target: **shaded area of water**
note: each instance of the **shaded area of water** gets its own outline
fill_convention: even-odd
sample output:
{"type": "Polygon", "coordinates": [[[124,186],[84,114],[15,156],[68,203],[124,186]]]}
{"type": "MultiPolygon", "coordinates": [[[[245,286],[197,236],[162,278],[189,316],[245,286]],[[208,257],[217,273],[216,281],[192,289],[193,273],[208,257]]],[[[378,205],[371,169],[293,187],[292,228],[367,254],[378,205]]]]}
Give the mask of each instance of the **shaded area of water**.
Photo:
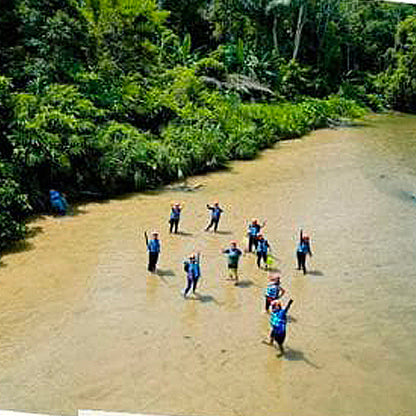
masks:
{"type": "Polygon", "coordinates": [[[0,268],[0,408],[26,411],[71,414],[82,408],[183,415],[348,415],[413,414],[415,409],[416,351],[416,199],[416,117],[398,115],[372,118],[363,128],[318,131],[303,139],[280,144],[254,161],[233,163],[230,171],[192,178],[186,187],[134,195],[104,203],[83,205],[81,215],[63,218],[44,217],[31,224],[38,231],[23,250],[3,256],[0,268]],[[219,252],[233,237],[243,242],[245,221],[253,217],[269,220],[265,230],[278,258],[276,265],[283,273],[283,284],[295,301],[292,308],[285,358],[277,358],[277,351],[260,342],[269,334],[268,317],[262,313],[266,273],[257,269],[252,254],[242,258],[240,288],[226,280],[225,260],[219,252]],[[194,249],[202,251],[202,278],[198,297],[184,301],[180,294],[184,285],[183,258],[194,249]],[[294,253],[299,226],[311,232],[314,255],[310,263],[311,273],[305,277],[295,270],[294,253]],[[162,248],[159,276],[147,275],[143,230],[161,230],[162,248]],[[218,235],[202,232],[208,216],[204,205],[219,198],[225,210],[218,235]],[[176,199],[184,202],[182,235],[168,235],[169,204],[176,199]]]}

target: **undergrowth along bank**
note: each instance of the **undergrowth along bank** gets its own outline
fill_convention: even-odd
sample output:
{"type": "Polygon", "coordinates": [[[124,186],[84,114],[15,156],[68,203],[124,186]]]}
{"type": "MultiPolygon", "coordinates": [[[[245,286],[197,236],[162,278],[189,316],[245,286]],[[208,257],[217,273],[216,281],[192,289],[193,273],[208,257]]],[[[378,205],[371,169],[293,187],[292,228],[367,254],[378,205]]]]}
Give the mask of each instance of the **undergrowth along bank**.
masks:
{"type": "Polygon", "coordinates": [[[40,96],[22,94],[11,97],[15,121],[9,137],[10,159],[0,163],[1,184],[0,189],[0,248],[25,236],[25,220],[29,213],[47,211],[48,207],[47,194],[51,187],[67,193],[71,202],[90,196],[105,198],[126,192],[146,190],[188,176],[225,167],[230,160],[253,159],[260,150],[271,146],[279,140],[299,137],[314,129],[324,127],[334,120],[361,118],[366,111],[354,102],[337,96],[321,99],[306,98],[297,103],[263,104],[244,104],[235,96],[226,96],[201,88],[190,89],[189,80],[187,84],[173,87],[151,97],[147,97],[147,120],[152,113],[156,120],[162,113],[170,115],[165,125],[158,119],[158,129],[142,129],[100,108],[98,103],[73,86],[55,85],[40,96]]]}

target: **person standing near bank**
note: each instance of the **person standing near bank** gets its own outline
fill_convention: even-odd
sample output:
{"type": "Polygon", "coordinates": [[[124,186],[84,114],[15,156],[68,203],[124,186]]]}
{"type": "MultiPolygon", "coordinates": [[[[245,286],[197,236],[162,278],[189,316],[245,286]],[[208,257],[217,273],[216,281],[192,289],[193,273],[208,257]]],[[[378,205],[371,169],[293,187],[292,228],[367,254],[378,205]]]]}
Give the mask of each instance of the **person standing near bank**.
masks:
{"type": "Polygon", "coordinates": [[[229,278],[232,280],[235,280],[235,284],[237,287],[238,283],[238,268],[239,260],[241,256],[243,253],[237,246],[237,242],[236,241],[232,241],[230,242],[230,246],[228,249],[222,250],[222,254],[223,253],[227,255],[228,263],[229,278]]]}
{"type": "Polygon", "coordinates": [[[181,212],[183,208],[180,203],[175,203],[171,205],[171,210],[169,224],[170,222],[170,232],[171,234],[174,230],[175,235],[178,231],[178,227],[180,219],[181,212]]]}
{"type": "Polygon", "coordinates": [[[306,256],[309,254],[312,258],[312,254],[310,244],[310,239],[308,235],[304,234],[302,228],[300,231],[300,239],[297,248],[297,266],[298,270],[303,270],[303,274],[307,274],[306,265],[306,256]]]}
{"type": "Polygon", "coordinates": [[[149,256],[148,261],[148,271],[149,271],[153,273],[156,271],[156,267],[158,260],[160,252],[161,247],[158,233],[154,231],[154,232],[151,233],[151,239],[148,238],[147,232],[144,233],[146,242],[146,244],[149,256]]]}
{"type": "Polygon", "coordinates": [[[214,232],[216,232],[218,227],[219,222],[221,215],[223,212],[222,208],[220,208],[218,200],[217,203],[216,201],[212,207],[208,203],[207,205],[207,209],[211,211],[211,220],[207,227],[206,227],[205,231],[208,231],[213,225],[214,229],[214,232]]]}
{"type": "Polygon", "coordinates": [[[57,212],[60,215],[65,215],[68,207],[68,204],[66,200],[65,195],[54,189],[51,189],[49,192],[50,203],[53,211],[57,212]]]}

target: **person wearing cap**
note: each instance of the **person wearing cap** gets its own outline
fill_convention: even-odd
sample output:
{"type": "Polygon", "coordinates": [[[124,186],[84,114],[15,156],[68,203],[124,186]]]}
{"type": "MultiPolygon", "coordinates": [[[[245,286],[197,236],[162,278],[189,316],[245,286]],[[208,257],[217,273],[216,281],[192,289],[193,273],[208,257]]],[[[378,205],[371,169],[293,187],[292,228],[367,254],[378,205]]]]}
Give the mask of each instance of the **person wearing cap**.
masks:
{"type": "Polygon", "coordinates": [[[237,246],[237,242],[236,241],[232,241],[230,242],[230,246],[229,248],[222,251],[225,254],[227,254],[228,263],[229,277],[231,280],[235,280],[235,285],[238,285],[238,265],[240,257],[243,253],[237,246]]]}
{"type": "Polygon", "coordinates": [[[280,278],[281,278],[279,274],[273,274],[269,276],[268,280],[268,284],[266,289],[265,298],[265,313],[269,313],[270,306],[272,302],[278,299],[283,296],[286,292],[286,290],[281,287],[280,282],[280,278]]]}
{"type": "Polygon", "coordinates": [[[261,266],[261,261],[262,259],[264,263],[266,268],[268,268],[267,260],[268,252],[270,248],[270,245],[267,239],[265,239],[263,235],[259,233],[257,240],[257,250],[256,248],[257,256],[257,265],[259,269],[261,266]]]}
{"type": "Polygon", "coordinates": [[[187,277],[187,286],[184,290],[183,295],[185,299],[191,288],[192,288],[194,295],[196,290],[199,279],[201,275],[200,266],[200,252],[196,256],[194,253],[190,255],[189,260],[184,262],[184,269],[186,273],[187,277]]]}
{"type": "Polygon", "coordinates": [[[219,202],[215,202],[213,206],[208,205],[207,203],[207,209],[211,211],[211,220],[207,227],[206,226],[205,231],[208,231],[213,225],[215,233],[217,230],[220,217],[223,212],[219,205],[219,202]]]}
{"type": "Polygon", "coordinates": [[[304,234],[302,228],[300,231],[300,239],[297,248],[297,260],[298,270],[302,269],[304,274],[306,274],[307,273],[306,268],[306,257],[308,254],[312,257],[312,254],[310,246],[310,239],[308,235],[304,234]]]}
{"type": "Polygon", "coordinates": [[[156,270],[156,267],[158,260],[161,247],[159,238],[158,237],[158,232],[152,232],[151,235],[151,239],[148,239],[147,232],[145,232],[145,237],[147,249],[149,254],[148,263],[148,271],[152,272],[153,274],[156,270]]]}
{"type": "Polygon", "coordinates": [[[171,205],[171,210],[169,222],[170,224],[170,233],[174,232],[177,233],[178,231],[178,226],[179,224],[182,207],[180,203],[175,203],[171,205]]]}
{"type": "Polygon", "coordinates": [[[282,355],[284,353],[283,344],[285,340],[286,335],[287,315],[290,307],[294,300],[290,299],[284,310],[281,303],[276,300],[271,303],[272,308],[272,312],[270,318],[270,322],[271,328],[269,344],[273,345],[274,340],[278,345],[282,355]]]}
{"type": "Polygon", "coordinates": [[[253,219],[251,223],[250,223],[248,227],[248,231],[247,236],[248,234],[248,252],[252,252],[252,248],[254,245],[254,249],[257,250],[257,240],[261,229],[266,225],[266,221],[263,222],[263,225],[259,224],[258,220],[257,219],[253,219]]]}

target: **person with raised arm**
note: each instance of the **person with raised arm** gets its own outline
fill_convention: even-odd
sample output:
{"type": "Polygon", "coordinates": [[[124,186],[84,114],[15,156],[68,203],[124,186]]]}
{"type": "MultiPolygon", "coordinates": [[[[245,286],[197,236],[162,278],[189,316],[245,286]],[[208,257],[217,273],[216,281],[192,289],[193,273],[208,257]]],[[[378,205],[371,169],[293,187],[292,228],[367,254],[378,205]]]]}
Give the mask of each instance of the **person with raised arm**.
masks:
{"type": "Polygon", "coordinates": [[[201,275],[200,266],[200,254],[199,252],[196,254],[191,254],[188,260],[184,262],[184,269],[186,273],[187,279],[187,287],[183,290],[183,295],[185,299],[192,287],[194,295],[196,290],[199,279],[201,275]]]}
{"type": "Polygon", "coordinates": [[[146,244],[149,255],[148,262],[148,271],[152,272],[153,274],[156,270],[156,267],[158,260],[160,252],[161,247],[158,232],[154,231],[151,234],[151,239],[148,238],[147,232],[144,233],[145,237],[146,244]]]}
{"type": "Polygon", "coordinates": [[[248,237],[248,252],[252,252],[252,250],[253,246],[255,250],[257,250],[258,238],[258,236],[261,230],[266,224],[266,219],[261,226],[261,223],[260,225],[257,219],[253,219],[251,223],[249,223],[247,235],[248,237]]]}
{"type": "Polygon", "coordinates": [[[222,254],[223,253],[227,255],[228,263],[229,278],[232,280],[235,280],[235,284],[237,287],[239,281],[238,274],[238,268],[239,260],[241,256],[243,253],[237,246],[237,242],[236,241],[232,241],[230,242],[230,246],[228,249],[222,250],[222,254]]]}
{"type": "Polygon", "coordinates": [[[217,200],[212,207],[208,203],[207,205],[207,209],[211,211],[211,218],[210,222],[206,228],[205,227],[205,231],[209,231],[212,226],[214,227],[214,232],[216,232],[218,227],[219,222],[222,212],[223,214],[223,209],[219,207],[219,203],[217,200]]]}
{"type": "Polygon", "coordinates": [[[179,203],[175,203],[171,205],[171,210],[169,222],[170,226],[170,232],[171,234],[174,230],[175,235],[178,231],[178,227],[183,206],[179,203]]]}
{"type": "Polygon", "coordinates": [[[304,234],[302,228],[300,231],[300,239],[297,248],[297,266],[298,270],[302,269],[304,274],[308,273],[307,272],[306,267],[306,257],[307,255],[312,256],[312,254],[310,244],[310,239],[308,235],[304,234]]]}
{"type": "Polygon", "coordinates": [[[271,303],[272,308],[272,312],[270,318],[270,322],[271,328],[269,344],[273,345],[274,340],[276,342],[280,350],[281,354],[284,354],[284,350],[283,345],[286,336],[287,314],[294,300],[290,299],[284,310],[281,303],[276,300],[271,303]]]}
{"type": "Polygon", "coordinates": [[[268,257],[268,252],[271,247],[267,239],[264,238],[263,234],[259,234],[257,240],[257,250],[256,248],[257,256],[257,265],[259,269],[261,266],[261,260],[263,260],[266,269],[267,267],[268,269],[268,265],[267,261],[268,257]]]}

